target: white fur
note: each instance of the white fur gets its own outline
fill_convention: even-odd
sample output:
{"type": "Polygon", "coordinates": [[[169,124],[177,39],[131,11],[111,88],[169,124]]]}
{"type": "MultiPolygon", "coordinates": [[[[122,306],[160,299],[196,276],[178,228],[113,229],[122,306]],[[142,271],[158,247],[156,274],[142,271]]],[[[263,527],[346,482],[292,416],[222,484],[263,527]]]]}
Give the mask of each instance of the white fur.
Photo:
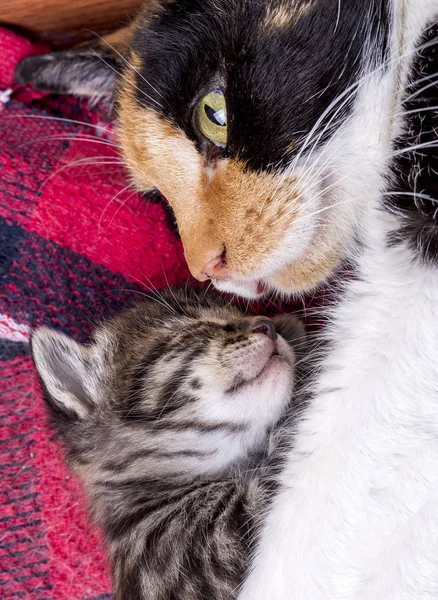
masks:
{"type": "Polygon", "coordinates": [[[324,363],[324,370],[316,384],[316,395],[298,429],[296,443],[282,477],[283,487],[268,518],[253,573],[248,580],[241,598],[247,600],[335,600],[339,599],[382,600],[418,600],[438,598],[438,360],[438,277],[435,269],[419,266],[405,248],[387,249],[384,234],[388,227],[385,216],[374,208],[367,230],[376,232],[361,260],[361,281],[352,282],[336,314],[331,335],[335,345],[324,363]]]}
{"type": "MultiPolygon", "coordinates": [[[[281,479],[282,487],[267,518],[251,574],[244,585],[240,600],[430,600],[438,597],[438,268],[423,266],[407,248],[387,246],[387,233],[397,228],[397,221],[379,209],[379,186],[375,186],[374,192],[362,197],[361,232],[365,247],[359,260],[360,280],[350,282],[335,314],[329,335],[333,345],[315,385],[315,395],[297,429],[296,438],[281,479]]],[[[394,3],[395,29],[394,52],[408,56],[428,19],[438,12],[438,0],[399,0],[394,3]]],[[[398,97],[407,72],[408,59],[401,62],[392,96],[398,97]]],[[[399,121],[391,122],[389,113],[380,127],[382,139],[388,135],[383,124],[390,123],[390,138],[399,131],[399,121]]]]}

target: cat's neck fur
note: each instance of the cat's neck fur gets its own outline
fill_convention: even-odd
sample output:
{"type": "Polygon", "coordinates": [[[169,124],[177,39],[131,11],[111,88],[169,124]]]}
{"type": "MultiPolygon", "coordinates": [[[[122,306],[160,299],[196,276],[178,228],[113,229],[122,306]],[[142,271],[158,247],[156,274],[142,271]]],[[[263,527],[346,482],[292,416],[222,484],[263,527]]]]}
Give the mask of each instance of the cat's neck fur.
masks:
{"type": "Polygon", "coordinates": [[[367,213],[368,244],[359,260],[358,279],[350,283],[335,316],[330,335],[333,346],[323,365],[323,372],[316,383],[315,396],[303,422],[299,426],[296,444],[282,477],[283,488],[267,521],[258,559],[242,598],[254,600],[269,598],[277,600],[360,600],[424,600],[438,597],[438,365],[434,362],[438,341],[438,274],[436,268],[425,266],[413,259],[412,252],[403,247],[388,247],[386,234],[398,223],[374,206],[367,213]],[[271,576],[268,590],[263,582],[269,569],[271,576]]]}
{"type": "Polygon", "coordinates": [[[349,284],[343,301],[337,309],[330,337],[334,345],[323,365],[323,372],[316,384],[315,396],[303,422],[299,426],[296,444],[282,478],[284,487],[267,522],[255,570],[242,597],[246,599],[304,600],[349,599],[422,600],[436,598],[438,594],[438,367],[434,359],[438,342],[438,278],[436,268],[424,266],[404,247],[387,247],[386,233],[397,224],[375,207],[368,211],[368,244],[359,261],[358,280],[349,284]],[[262,581],[269,569],[271,573],[269,592],[262,581]],[[290,575],[276,577],[276,572],[290,575]]]}

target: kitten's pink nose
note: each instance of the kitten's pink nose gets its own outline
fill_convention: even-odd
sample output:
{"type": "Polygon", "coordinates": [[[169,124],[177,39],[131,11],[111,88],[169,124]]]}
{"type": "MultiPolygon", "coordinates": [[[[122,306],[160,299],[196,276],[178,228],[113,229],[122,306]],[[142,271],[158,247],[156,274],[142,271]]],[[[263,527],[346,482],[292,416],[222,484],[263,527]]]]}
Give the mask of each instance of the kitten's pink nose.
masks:
{"type": "Polygon", "coordinates": [[[226,266],[225,255],[225,251],[220,255],[216,255],[212,258],[203,266],[200,274],[195,277],[201,281],[205,281],[208,279],[225,279],[229,277],[229,272],[226,266]]]}

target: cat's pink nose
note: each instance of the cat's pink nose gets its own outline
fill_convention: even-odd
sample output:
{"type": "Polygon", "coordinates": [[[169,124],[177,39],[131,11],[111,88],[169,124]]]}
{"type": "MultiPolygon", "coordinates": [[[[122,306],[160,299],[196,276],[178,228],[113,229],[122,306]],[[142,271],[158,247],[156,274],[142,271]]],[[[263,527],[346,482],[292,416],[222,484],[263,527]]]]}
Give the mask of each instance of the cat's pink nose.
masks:
{"type": "Polygon", "coordinates": [[[208,279],[225,279],[229,277],[229,272],[226,265],[225,256],[225,251],[221,255],[217,255],[206,263],[203,267],[201,273],[197,278],[202,281],[206,281],[208,279]]]}

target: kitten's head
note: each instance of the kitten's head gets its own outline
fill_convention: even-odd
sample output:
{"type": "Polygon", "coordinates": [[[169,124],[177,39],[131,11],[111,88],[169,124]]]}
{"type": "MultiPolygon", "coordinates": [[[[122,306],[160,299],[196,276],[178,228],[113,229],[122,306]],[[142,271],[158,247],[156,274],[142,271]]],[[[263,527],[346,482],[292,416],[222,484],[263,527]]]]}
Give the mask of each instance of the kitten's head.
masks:
{"type": "Polygon", "coordinates": [[[197,474],[217,472],[245,458],[265,441],[268,431],[284,414],[292,395],[296,347],[303,342],[303,328],[294,316],[283,316],[275,320],[258,317],[245,317],[238,310],[215,298],[184,295],[177,292],[134,306],[99,328],[89,346],[80,345],[68,337],[45,328],[37,329],[32,338],[32,355],[55,423],[65,441],[72,463],[87,471],[89,479],[106,474],[120,477],[174,474],[182,470],[197,474]]]}
{"type": "MultiPolygon", "coordinates": [[[[132,38],[123,59],[116,55],[121,73],[118,86],[118,107],[122,153],[139,190],[159,189],[173,208],[191,273],[200,280],[211,277],[217,288],[252,298],[270,289],[289,294],[312,289],[335,269],[350,247],[361,218],[362,206],[379,192],[381,169],[390,139],[390,112],[395,80],[383,66],[387,57],[391,12],[389,0],[350,0],[347,5],[333,0],[149,0],[132,28],[132,38]]],[[[21,79],[55,88],[57,77],[72,91],[85,89],[78,82],[81,73],[94,94],[104,93],[114,84],[116,67],[110,60],[83,54],[75,64],[60,55],[59,60],[32,57],[19,71],[21,79]],[[54,68],[64,62],[65,69],[54,68]]]]}

